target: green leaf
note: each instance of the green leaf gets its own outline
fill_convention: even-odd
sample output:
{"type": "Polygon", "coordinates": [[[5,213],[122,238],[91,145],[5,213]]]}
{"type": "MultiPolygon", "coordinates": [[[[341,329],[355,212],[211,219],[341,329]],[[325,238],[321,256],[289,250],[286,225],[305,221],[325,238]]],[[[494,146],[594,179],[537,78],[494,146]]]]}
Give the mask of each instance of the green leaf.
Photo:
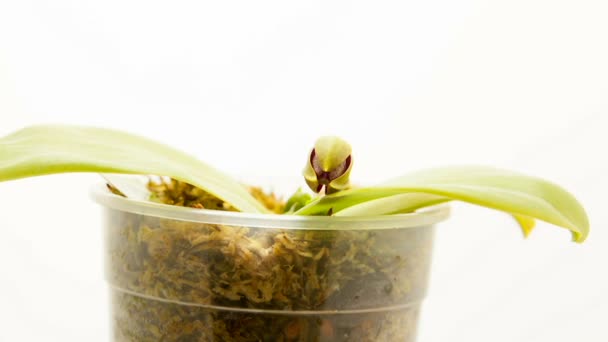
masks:
{"type": "Polygon", "coordinates": [[[58,125],[41,125],[28,127],[0,139],[0,181],[50,174],[72,172],[91,172],[156,175],[171,177],[199,187],[227,202],[239,210],[246,212],[263,213],[267,212],[263,205],[250,195],[244,186],[212,167],[180,151],[146,138],[114,130],[98,128],[58,125]]]}
{"type": "Polygon", "coordinates": [[[583,242],[589,233],[589,224],[587,216],[582,206],[570,193],[558,186],[542,179],[504,170],[487,167],[464,166],[425,170],[404,176],[376,186],[349,190],[322,197],[317,199],[295,213],[302,215],[324,215],[331,211],[339,215],[341,211],[351,208],[343,214],[371,215],[412,211],[416,209],[451,200],[458,200],[502,211],[513,215],[520,224],[526,235],[530,232],[533,226],[533,219],[538,219],[571,230],[575,242],[583,242]],[[355,208],[354,206],[363,204],[366,206],[355,208]],[[379,198],[384,201],[374,203],[379,198]]]}
{"type": "Polygon", "coordinates": [[[290,196],[285,205],[284,213],[292,213],[298,210],[303,207],[312,200],[312,196],[304,191],[300,188],[291,196],[290,196]]]}
{"type": "Polygon", "coordinates": [[[449,198],[444,197],[431,194],[410,192],[412,193],[407,193],[389,196],[376,199],[365,202],[342,209],[335,213],[334,216],[355,216],[378,215],[386,215],[397,214],[407,212],[411,212],[417,209],[445,202],[449,201],[449,198]],[[407,203],[407,208],[404,210],[404,204],[407,203]]]}
{"type": "MultiPolygon", "coordinates": [[[[405,194],[389,196],[365,202],[342,209],[333,216],[355,216],[378,215],[385,215],[398,214],[412,212],[417,209],[434,205],[450,201],[450,198],[434,195],[422,193],[405,193],[405,194]]],[[[525,237],[528,237],[535,225],[535,220],[531,218],[521,215],[511,215],[520,226],[525,237]]]]}

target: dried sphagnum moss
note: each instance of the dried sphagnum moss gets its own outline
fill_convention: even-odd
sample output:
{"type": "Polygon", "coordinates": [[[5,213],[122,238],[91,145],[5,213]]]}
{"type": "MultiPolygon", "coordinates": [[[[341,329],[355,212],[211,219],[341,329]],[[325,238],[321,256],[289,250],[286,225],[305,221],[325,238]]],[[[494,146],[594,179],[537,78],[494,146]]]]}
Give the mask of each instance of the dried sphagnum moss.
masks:
{"type": "MultiPolygon", "coordinates": [[[[408,307],[407,303],[419,300],[423,295],[419,289],[424,289],[431,237],[428,228],[393,229],[378,231],[320,231],[261,229],[171,220],[116,211],[111,211],[108,234],[109,279],[113,287],[115,341],[414,341],[418,304],[408,307]],[[275,312],[251,312],[257,310],[287,310],[286,314],[275,312]]],[[[154,200],[168,204],[220,210],[233,210],[230,206],[199,189],[175,180],[149,184],[154,200]]],[[[282,212],[283,203],[274,196],[252,187],[251,192],[272,211],[282,212]]]]}
{"type": "MultiPolygon", "coordinates": [[[[173,205],[203,209],[207,209],[227,211],[237,211],[230,204],[216,197],[201,189],[189,184],[173,179],[166,179],[162,178],[157,181],[151,179],[148,183],[148,188],[151,193],[151,200],[157,202],[173,205]]],[[[273,193],[267,193],[258,187],[248,187],[249,192],[268,209],[272,212],[279,214],[284,212],[285,203],[273,193]]],[[[119,191],[114,189],[114,192],[119,191]]]]}

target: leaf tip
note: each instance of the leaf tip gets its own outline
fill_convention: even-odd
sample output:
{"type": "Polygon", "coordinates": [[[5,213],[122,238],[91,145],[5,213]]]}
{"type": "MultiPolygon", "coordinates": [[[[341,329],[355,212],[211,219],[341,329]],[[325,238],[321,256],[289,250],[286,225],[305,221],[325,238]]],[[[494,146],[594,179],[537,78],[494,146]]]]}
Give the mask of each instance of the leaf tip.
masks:
{"type": "Polygon", "coordinates": [[[534,228],[536,224],[536,222],[533,218],[526,216],[521,215],[513,214],[513,218],[517,221],[521,228],[524,238],[528,238],[534,228]]]}
{"type": "Polygon", "coordinates": [[[588,233],[584,233],[580,232],[572,231],[572,238],[573,242],[579,243],[583,243],[586,239],[588,235],[588,233]]]}

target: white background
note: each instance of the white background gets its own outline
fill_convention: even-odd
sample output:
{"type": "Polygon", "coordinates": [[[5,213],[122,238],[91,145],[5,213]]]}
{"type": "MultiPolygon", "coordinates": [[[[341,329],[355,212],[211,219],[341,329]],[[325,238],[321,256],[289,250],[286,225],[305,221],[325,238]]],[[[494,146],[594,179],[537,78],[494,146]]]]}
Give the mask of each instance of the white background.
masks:
{"type": "MultiPolygon", "coordinates": [[[[454,204],[453,217],[438,228],[431,287],[420,326],[419,342],[474,341],[514,342],[608,341],[608,215],[604,195],[608,190],[608,6],[604,0],[439,1],[195,1],[191,2],[59,1],[0,0],[0,136],[30,124],[51,122],[95,125],[117,128],[149,136],[189,152],[246,181],[268,185],[286,193],[303,184],[299,176],[308,151],[317,136],[331,132],[352,141],[356,160],[352,180],[364,185],[419,168],[449,164],[488,164],[542,176],[566,186],[587,206],[593,232],[584,245],[573,244],[567,231],[542,223],[528,240],[523,240],[517,226],[506,215],[462,204],[454,204]]],[[[88,197],[89,186],[100,179],[95,175],[59,175],[0,184],[0,341],[107,341],[109,337],[109,307],[103,273],[100,209],[88,197]]]]}

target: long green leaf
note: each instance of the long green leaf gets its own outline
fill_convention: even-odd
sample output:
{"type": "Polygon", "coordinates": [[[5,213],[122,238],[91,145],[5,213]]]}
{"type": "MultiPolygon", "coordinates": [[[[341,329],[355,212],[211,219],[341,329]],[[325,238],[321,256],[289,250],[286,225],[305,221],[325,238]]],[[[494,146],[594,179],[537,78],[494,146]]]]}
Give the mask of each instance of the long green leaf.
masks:
{"type": "MultiPolygon", "coordinates": [[[[378,215],[387,215],[413,212],[414,210],[450,201],[451,199],[447,197],[423,193],[406,193],[404,194],[390,196],[368,201],[348,207],[337,212],[334,216],[355,216],[378,215]]],[[[535,220],[526,216],[514,214],[512,216],[520,226],[525,237],[528,237],[535,225],[535,220]]]]}
{"type": "Polygon", "coordinates": [[[458,200],[506,212],[513,215],[522,226],[526,235],[533,228],[533,219],[538,219],[570,230],[575,241],[583,243],[589,232],[589,224],[587,216],[581,204],[567,191],[556,185],[544,180],[509,171],[486,167],[472,166],[463,166],[426,170],[401,177],[382,184],[376,187],[354,189],[323,197],[313,202],[296,212],[301,215],[325,215],[329,212],[336,213],[366,202],[382,199],[386,202],[375,205],[371,202],[365,207],[357,209],[353,208],[348,214],[362,214],[366,215],[385,214],[387,203],[391,203],[391,212],[406,212],[448,200],[458,200]],[[412,193],[420,194],[407,197],[398,196],[412,193]]]}
{"type": "Polygon", "coordinates": [[[180,151],[146,138],[114,130],[98,128],[58,125],[41,125],[28,127],[0,139],[0,181],[57,173],[76,172],[91,172],[137,174],[148,174],[172,177],[199,187],[227,202],[242,212],[268,212],[241,184],[212,167],[180,151]]]}
{"type": "Polygon", "coordinates": [[[338,216],[356,216],[377,215],[387,215],[411,212],[417,209],[445,202],[451,199],[444,197],[431,194],[411,192],[379,198],[348,207],[338,211],[333,215],[338,216]]]}

